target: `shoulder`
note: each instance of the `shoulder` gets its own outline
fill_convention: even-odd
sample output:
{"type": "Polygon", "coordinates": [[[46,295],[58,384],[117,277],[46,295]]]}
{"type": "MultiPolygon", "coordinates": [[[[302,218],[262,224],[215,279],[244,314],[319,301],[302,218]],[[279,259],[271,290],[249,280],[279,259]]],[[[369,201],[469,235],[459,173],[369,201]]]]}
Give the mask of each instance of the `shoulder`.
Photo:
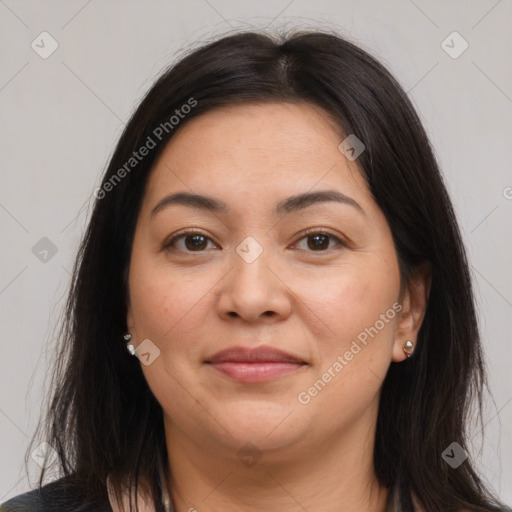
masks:
{"type": "Polygon", "coordinates": [[[16,496],[4,503],[0,504],[0,512],[112,512],[110,505],[103,505],[85,506],[84,501],[74,489],[72,483],[71,477],[64,477],[44,485],[40,488],[35,489],[16,496]]]}
{"type": "Polygon", "coordinates": [[[0,505],[0,512],[37,512],[45,510],[37,489],[19,495],[0,505]]]}

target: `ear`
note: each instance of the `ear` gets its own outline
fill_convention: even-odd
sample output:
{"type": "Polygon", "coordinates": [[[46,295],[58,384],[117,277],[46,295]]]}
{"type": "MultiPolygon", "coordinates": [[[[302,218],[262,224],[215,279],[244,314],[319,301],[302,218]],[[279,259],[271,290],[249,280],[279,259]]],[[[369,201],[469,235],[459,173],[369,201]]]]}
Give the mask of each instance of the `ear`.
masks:
{"type": "Polygon", "coordinates": [[[128,332],[130,332],[131,333],[133,329],[133,317],[132,308],[130,303],[127,304],[126,323],[128,332]]]}
{"type": "Polygon", "coordinates": [[[403,293],[401,302],[402,308],[399,314],[392,355],[392,360],[395,362],[403,361],[407,356],[403,349],[405,341],[409,340],[413,342],[413,350],[416,349],[418,334],[424,318],[431,287],[431,264],[427,262],[416,267],[412,273],[403,293]]]}
{"type": "Polygon", "coordinates": [[[132,334],[132,338],[134,338],[134,319],[132,307],[131,302],[129,282],[129,267],[126,267],[123,276],[124,288],[125,292],[126,308],[126,332],[132,334]]]}
{"type": "Polygon", "coordinates": [[[132,339],[136,338],[134,330],[135,330],[134,323],[134,318],[133,311],[130,298],[129,293],[127,293],[126,306],[126,323],[127,333],[133,334],[132,335],[132,339]]]}

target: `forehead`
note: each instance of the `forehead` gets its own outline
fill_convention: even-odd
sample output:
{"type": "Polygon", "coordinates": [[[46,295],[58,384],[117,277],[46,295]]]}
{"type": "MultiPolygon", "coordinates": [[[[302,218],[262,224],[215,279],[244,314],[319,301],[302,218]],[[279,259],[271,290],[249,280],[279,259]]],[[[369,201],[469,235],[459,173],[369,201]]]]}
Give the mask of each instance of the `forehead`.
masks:
{"type": "Polygon", "coordinates": [[[192,119],[182,126],[167,145],[154,166],[149,179],[146,195],[146,202],[154,203],[165,194],[177,190],[210,195],[225,198],[228,202],[245,201],[262,201],[318,189],[337,189],[344,193],[359,196],[370,196],[356,163],[348,161],[338,148],[344,137],[340,128],[322,108],[310,104],[268,103],[264,104],[240,105],[210,111],[192,119]]]}

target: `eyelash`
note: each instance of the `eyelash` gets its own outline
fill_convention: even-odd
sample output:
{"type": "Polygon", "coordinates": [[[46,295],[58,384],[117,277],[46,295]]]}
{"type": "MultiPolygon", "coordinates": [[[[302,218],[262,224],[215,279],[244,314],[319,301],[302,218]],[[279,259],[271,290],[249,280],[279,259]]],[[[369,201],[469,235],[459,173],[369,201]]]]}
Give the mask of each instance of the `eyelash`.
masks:
{"type": "MultiPolygon", "coordinates": [[[[305,239],[314,235],[323,235],[328,237],[337,241],[339,246],[346,247],[346,244],[338,237],[324,230],[316,228],[310,228],[303,232],[300,237],[298,241],[305,239]]],[[[185,238],[192,235],[200,235],[206,239],[213,242],[210,238],[203,234],[202,232],[193,230],[188,231],[184,232],[177,235],[167,242],[166,242],[162,248],[162,250],[168,250],[173,249],[173,245],[178,239],[185,238]]],[[[306,252],[319,253],[325,253],[333,248],[329,248],[325,250],[314,251],[312,250],[306,252]]],[[[205,250],[197,251],[190,251],[187,250],[183,252],[191,254],[195,252],[200,253],[205,252],[205,250]]]]}

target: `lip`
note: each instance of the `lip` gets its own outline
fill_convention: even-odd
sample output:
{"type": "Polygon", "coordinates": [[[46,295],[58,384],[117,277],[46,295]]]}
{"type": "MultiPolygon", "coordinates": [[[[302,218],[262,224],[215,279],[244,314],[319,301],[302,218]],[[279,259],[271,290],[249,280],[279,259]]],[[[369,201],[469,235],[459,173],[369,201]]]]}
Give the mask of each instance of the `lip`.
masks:
{"type": "Polygon", "coordinates": [[[226,362],[249,363],[260,363],[264,362],[281,363],[306,363],[301,358],[285,351],[266,345],[262,345],[254,348],[239,346],[232,347],[219,351],[205,361],[208,363],[222,363],[226,362]]]}
{"type": "Polygon", "coordinates": [[[211,367],[225,375],[240,382],[251,383],[266,382],[294,372],[308,364],[299,357],[276,348],[264,345],[254,348],[240,347],[232,347],[218,352],[204,362],[211,365],[211,367]]]}

